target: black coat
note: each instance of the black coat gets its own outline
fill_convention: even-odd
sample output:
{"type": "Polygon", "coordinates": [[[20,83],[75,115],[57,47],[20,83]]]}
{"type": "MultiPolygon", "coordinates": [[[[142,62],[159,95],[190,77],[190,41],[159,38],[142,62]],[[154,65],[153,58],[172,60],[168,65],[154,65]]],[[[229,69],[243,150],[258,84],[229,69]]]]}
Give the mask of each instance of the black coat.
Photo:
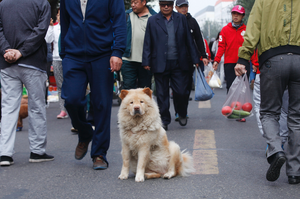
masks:
{"type": "MultiPolygon", "coordinates": [[[[160,11],[157,15],[152,16],[148,19],[144,41],[143,54],[142,66],[150,66],[152,73],[163,73],[165,70],[167,58],[168,42],[168,34],[167,29],[165,23],[165,19],[160,11]]],[[[176,42],[178,55],[178,60],[179,66],[181,70],[189,70],[190,65],[189,65],[187,57],[190,55],[193,63],[196,64],[200,62],[198,54],[188,26],[186,17],[184,15],[174,12],[173,11],[173,16],[176,42]]]]}
{"type": "Polygon", "coordinates": [[[199,25],[195,19],[189,14],[191,13],[187,13],[187,17],[188,25],[192,34],[192,36],[196,44],[197,50],[198,48],[199,56],[207,59],[206,48],[199,25]]]}

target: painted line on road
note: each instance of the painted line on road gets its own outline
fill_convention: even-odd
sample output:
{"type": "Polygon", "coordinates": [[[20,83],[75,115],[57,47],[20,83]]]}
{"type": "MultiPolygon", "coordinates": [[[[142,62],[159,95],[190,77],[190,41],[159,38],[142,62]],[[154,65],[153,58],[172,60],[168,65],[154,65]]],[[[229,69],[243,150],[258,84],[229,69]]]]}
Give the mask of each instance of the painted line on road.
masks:
{"type": "Polygon", "coordinates": [[[203,174],[207,175],[214,174],[219,174],[218,163],[217,153],[216,146],[214,131],[212,130],[196,130],[195,133],[194,145],[193,149],[198,149],[200,148],[204,150],[193,150],[194,167],[196,170],[195,174],[203,174]],[[211,149],[212,150],[207,150],[207,149],[211,149]]]}
{"type": "Polygon", "coordinates": [[[198,108],[211,108],[211,101],[209,100],[207,101],[200,101],[198,105],[198,108]]]}

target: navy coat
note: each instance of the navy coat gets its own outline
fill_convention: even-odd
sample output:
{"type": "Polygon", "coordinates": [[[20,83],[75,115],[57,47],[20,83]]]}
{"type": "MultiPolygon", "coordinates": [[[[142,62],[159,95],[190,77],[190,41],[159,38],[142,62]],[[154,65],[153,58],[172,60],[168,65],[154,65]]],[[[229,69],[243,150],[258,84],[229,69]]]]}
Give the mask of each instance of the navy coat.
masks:
{"type": "MultiPolygon", "coordinates": [[[[148,19],[145,36],[144,42],[143,53],[142,66],[150,66],[152,73],[163,73],[166,67],[167,55],[168,45],[167,47],[168,39],[168,34],[167,29],[165,23],[165,19],[162,13],[160,12],[156,15],[152,16],[148,19]]],[[[178,61],[180,69],[185,70],[189,70],[191,66],[188,62],[187,56],[190,55],[194,64],[200,63],[200,60],[193,40],[188,25],[187,20],[185,16],[177,12],[173,12],[173,18],[177,48],[178,56],[178,61]]]]}

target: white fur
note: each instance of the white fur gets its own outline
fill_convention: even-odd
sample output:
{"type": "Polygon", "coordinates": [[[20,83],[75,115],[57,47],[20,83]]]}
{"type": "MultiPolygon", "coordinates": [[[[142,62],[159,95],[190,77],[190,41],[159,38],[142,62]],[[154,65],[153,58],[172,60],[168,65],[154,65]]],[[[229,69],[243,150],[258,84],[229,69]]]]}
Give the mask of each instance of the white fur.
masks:
{"type": "Polygon", "coordinates": [[[157,104],[151,96],[152,91],[145,89],[135,89],[133,90],[125,91],[120,94],[121,98],[123,97],[118,116],[120,134],[122,145],[122,152],[123,164],[121,173],[118,179],[127,179],[129,174],[129,168],[136,175],[135,180],[138,182],[143,182],[145,177],[154,178],[154,176],[160,176],[168,179],[177,175],[187,176],[189,173],[194,172],[192,157],[186,152],[180,152],[180,146],[173,141],[169,142],[167,138],[166,131],[162,128],[161,121],[157,104]],[[138,111],[134,112],[136,108],[138,111]]]}

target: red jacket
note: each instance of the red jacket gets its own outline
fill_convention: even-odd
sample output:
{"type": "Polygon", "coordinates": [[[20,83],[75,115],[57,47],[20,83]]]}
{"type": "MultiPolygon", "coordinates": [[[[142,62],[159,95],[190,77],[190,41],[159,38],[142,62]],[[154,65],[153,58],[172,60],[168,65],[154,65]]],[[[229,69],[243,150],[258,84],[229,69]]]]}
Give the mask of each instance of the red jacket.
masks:
{"type": "Polygon", "coordinates": [[[225,52],[224,61],[225,64],[230,63],[237,63],[238,59],[238,51],[239,49],[242,45],[244,41],[244,36],[246,28],[246,24],[245,26],[244,24],[236,30],[237,29],[233,27],[231,22],[222,28],[219,38],[218,50],[214,60],[215,61],[219,63],[220,62],[223,55],[225,52]]]}

